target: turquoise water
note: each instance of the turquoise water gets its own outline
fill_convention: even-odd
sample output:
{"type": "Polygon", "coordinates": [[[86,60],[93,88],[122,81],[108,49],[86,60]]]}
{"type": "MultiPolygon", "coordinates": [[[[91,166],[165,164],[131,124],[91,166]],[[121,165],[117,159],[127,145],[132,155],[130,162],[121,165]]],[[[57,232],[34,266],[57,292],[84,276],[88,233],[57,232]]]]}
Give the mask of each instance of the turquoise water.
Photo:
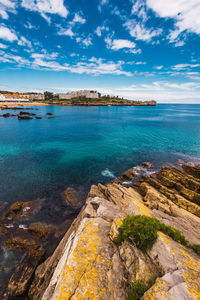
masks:
{"type": "MultiPolygon", "coordinates": [[[[130,167],[147,160],[153,162],[156,167],[165,162],[174,162],[179,158],[199,161],[200,157],[200,105],[160,105],[156,107],[71,107],[49,106],[34,108],[33,112],[44,117],[47,112],[53,113],[54,119],[29,120],[19,121],[16,117],[6,118],[0,117],[0,201],[6,201],[11,202],[44,198],[54,201],[66,187],[84,186],[87,190],[91,184],[110,180],[109,176],[117,176],[130,167]]],[[[8,112],[5,109],[2,113],[8,112]]]]}
{"type": "MultiPolygon", "coordinates": [[[[63,204],[61,193],[68,187],[73,187],[81,191],[84,198],[91,184],[104,183],[121,174],[127,169],[148,160],[153,163],[156,169],[164,163],[176,163],[178,158],[188,161],[195,161],[200,162],[200,105],[159,105],[155,107],[62,107],[56,106],[34,107],[32,112],[45,118],[38,120],[19,120],[15,117],[6,118],[0,117],[0,206],[5,208],[17,201],[26,201],[40,199],[44,199],[42,207],[25,222],[23,226],[36,221],[59,224],[67,219],[70,223],[75,217],[77,212],[63,204]],[[46,112],[52,112],[55,118],[47,119],[46,112]]],[[[12,271],[20,261],[22,254],[7,250],[0,246],[0,294],[6,286],[12,271]]],[[[47,256],[52,252],[59,241],[55,239],[46,244],[47,256]]],[[[9,235],[13,234],[20,223],[16,223],[9,235]]],[[[0,113],[19,113],[11,110],[5,110],[0,113]]]]}

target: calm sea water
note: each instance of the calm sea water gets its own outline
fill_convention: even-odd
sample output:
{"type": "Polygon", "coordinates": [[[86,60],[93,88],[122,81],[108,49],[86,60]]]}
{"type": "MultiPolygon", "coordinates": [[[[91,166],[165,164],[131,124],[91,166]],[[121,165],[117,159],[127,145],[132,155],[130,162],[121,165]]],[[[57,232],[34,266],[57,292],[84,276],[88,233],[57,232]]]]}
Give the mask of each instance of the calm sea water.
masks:
{"type": "MultiPolygon", "coordinates": [[[[72,187],[83,190],[87,193],[91,184],[95,184],[99,182],[105,183],[129,168],[145,161],[151,161],[156,168],[165,163],[176,163],[178,158],[188,161],[200,162],[200,105],[158,105],[154,107],[65,107],[55,106],[33,107],[33,112],[46,118],[39,120],[18,121],[16,117],[6,118],[0,117],[0,203],[5,202],[12,203],[18,201],[26,201],[40,199],[45,199],[44,204],[40,212],[31,217],[30,222],[39,221],[58,224],[67,218],[74,218],[73,211],[67,211],[62,206],[60,193],[68,187],[72,187]],[[55,119],[47,119],[46,112],[54,113],[55,119]]],[[[9,277],[21,258],[21,254],[17,254],[0,247],[0,285],[6,287],[9,277]]],[[[13,113],[11,109],[7,112],[13,113]]],[[[4,110],[0,114],[8,111],[4,110]]]]}
{"type": "Polygon", "coordinates": [[[15,118],[0,118],[0,201],[6,201],[11,202],[44,198],[53,199],[68,186],[76,187],[81,186],[87,187],[98,182],[104,182],[110,180],[109,176],[117,176],[130,167],[147,160],[153,162],[156,167],[165,162],[174,162],[178,158],[200,161],[200,105],[165,105],[160,104],[155,107],[67,107],[53,106],[37,107],[37,111],[32,111],[44,117],[47,112],[53,113],[55,119],[46,119],[25,121],[19,121],[15,118]]]}

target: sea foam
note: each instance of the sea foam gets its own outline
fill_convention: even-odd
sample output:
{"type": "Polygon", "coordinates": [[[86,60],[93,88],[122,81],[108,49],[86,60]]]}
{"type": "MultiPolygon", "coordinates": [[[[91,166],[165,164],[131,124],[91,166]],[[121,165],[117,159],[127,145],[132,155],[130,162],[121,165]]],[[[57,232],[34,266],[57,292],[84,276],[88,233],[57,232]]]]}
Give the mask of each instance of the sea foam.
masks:
{"type": "Polygon", "coordinates": [[[101,172],[102,176],[112,178],[114,178],[112,179],[116,178],[116,177],[112,171],[111,171],[107,168],[101,172]]]}

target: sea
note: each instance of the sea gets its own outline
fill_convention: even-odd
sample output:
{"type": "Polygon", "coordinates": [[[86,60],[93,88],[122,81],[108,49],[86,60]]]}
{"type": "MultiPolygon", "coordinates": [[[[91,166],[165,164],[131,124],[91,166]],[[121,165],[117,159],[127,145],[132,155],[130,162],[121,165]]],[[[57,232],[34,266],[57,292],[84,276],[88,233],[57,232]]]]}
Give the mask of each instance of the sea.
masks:
{"type": "MultiPolygon", "coordinates": [[[[43,119],[19,120],[15,117],[4,118],[0,116],[0,202],[9,205],[17,201],[33,201],[39,199],[44,200],[43,208],[32,221],[40,221],[57,225],[62,223],[64,219],[68,217],[67,212],[63,217],[63,209],[61,195],[66,188],[70,187],[80,191],[86,196],[92,184],[106,183],[115,178],[131,167],[139,165],[145,161],[151,162],[156,170],[163,165],[177,164],[178,159],[188,162],[200,162],[200,104],[159,104],[154,107],[141,106],[135,107],[124,106],[94,107],[70,106],[34,106],[28,112],[37,114],[43,119]],[[51,119],[47,113],[52,113],[51,119]]],[[[4,275],[17,265],[19,258],[12,252],[0,247],[0,270],[4,275]]],[[[20,111],[9,110],[0,111],[1,115],[8,112],[16,115],[20,111]]],[[[73,221],[73,214],[70,210],[70,217],[73,221]]]]}

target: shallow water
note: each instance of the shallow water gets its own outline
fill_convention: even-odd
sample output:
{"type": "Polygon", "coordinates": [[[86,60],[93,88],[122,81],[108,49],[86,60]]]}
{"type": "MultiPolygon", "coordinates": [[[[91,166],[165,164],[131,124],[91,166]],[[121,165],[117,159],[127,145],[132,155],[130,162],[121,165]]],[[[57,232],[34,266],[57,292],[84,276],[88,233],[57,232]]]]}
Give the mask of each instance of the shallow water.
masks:
{"type": "Polygon", "coordinates": [[[0,118],[0,201],[14,202],[20,200],[32,200],[38,198],[51,198],[68,186],[74,186],[81,185],[89,187],[92,183],[103,182],[107,181],[109,177],[117,176],[126,169],[145,160],[152,161],[158,166],[161,162],[173,162],[177,157],[194,160],[200,160],[200,105],[160,105],[156,107],[73,107],[45,106],[34,112],[43,117],[48,111],[54,114],[54,119],[30,120],[19,121],[15,118],[0,118]]]}
{"type": "MultiPolygon", "coordinates": [[[[48,223],[61,223],[60,212],[62,206],[60,200],[60,193],[67,187],[81,188],[88,192],[90,185],[100,182],[105,183],[119,175],[127,169],[144,161],[151,161],[156,168],[165,163],[173,163],[180,159],[200,162],[200,105],[164,105],[160,104],[155,107],[73,107],[48,106],[34,107],[33,113],[46,117],[40,120],[19,120],[14,117],[6,118],[0,117],[0,201],[12,203],[18,201],[45,199],[45,206],[35,218],[48,223]],[[46,115],[47,111],[53,113],[55,119],[47,119],[46,115]]],[[[0,114],[7,113],[4,109],[0,114]]],[[[11,109],[8,112],[13,113],[11,109]]],[[[8,253],[12,257],[11,252],[8,253]]]]}

